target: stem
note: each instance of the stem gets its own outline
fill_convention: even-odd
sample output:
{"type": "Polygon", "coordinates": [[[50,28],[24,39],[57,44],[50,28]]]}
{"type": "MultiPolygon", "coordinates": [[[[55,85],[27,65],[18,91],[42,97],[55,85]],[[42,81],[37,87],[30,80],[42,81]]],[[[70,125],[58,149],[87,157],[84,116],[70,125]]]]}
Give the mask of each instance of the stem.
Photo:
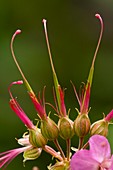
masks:
{"type": "Polygon", "coordinates": [[[50,154],[54,157],[60,160],[60,161],[64,160],[62,158],[54,149],[47,145],[46,144],[43,148],[43,150],[50,154]]]}
{"type": "Polygon", "coordinates": [[[54,143],[55,145],[60,152],[63,159],[65,160],[65,156],[63,151],[59,144],[58,140],[56,139],[55,138],[54,143]]]}
{"type": "Polygon", "coordinates": [[[84,147],[83,145],[82,149],[86,149],[88,147],[89,143],[88,141],[85,145],[84,143],[84,147]]]}
{"type": "Polygon", "coordinates": [[[70,158],[70,151],[71,139],[67,139],[66,141],[67,147],[67,159],[69,162],[70,158]]]}
{"type": "Polygon", "coordinates": [[[80,137],[82,138],[79,138],[79,143],[78,150],[80,150],[82,148],[84,140],[84,137],[80,137]]]}

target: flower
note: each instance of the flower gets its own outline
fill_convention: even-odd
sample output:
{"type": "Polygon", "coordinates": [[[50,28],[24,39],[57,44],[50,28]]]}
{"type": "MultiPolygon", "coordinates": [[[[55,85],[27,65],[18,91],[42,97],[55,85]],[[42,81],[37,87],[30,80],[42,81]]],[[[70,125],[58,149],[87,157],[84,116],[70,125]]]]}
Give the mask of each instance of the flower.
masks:
{"type": "Polygon", "coordinates": [[[107,139],[103,136],[99,135],[95,135],[91,137],[90,136],[89,142],[90,150],[82,149],[76,153],[72,156],[71,165],[71,170],[86,170],[84,169],[91,170],[113,170],[113,154],[111,157],[111,152],[109,143],[107,139]]]}
{"type": "Polygon", "coordinates": [[[24,163],[28,160],[32,160],[37,159],[40,155],[42,151],[42,148],[37,148],[31,145],[29,141],[29,135],[24,134],[22,138],[16,140],[19,142],[17,143],[23,146],[20,148],[13,149],[5,152],[0,153],[0,168],[4,168],[5,169],[12,160],[21,153],[23,153],[23,159],[24,157],[23,163],[24,163]]]}
{"type": "Polygon", "coordinates": [[[17,156],[21,153],[33,147],[30,145],[20,148],[15,149],[0,153],[0,168],[4,168],[2,167],[6,168],[7,165],[17,156]]]}

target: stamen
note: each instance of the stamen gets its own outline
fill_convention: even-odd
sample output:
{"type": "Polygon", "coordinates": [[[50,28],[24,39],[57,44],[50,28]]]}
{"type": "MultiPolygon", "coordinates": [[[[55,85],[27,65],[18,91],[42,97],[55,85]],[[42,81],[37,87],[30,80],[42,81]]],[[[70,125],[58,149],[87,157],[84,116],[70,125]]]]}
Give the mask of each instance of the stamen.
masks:
{"type": "Polygon", "coordinates": [[[70,81],[73,87],[74,92],[76,97],[79,104],[79,106],[81,106],[81,102],[79,98],[78,94],[76,90],[76,88],[73,83],[74,82],[70,81]]]}

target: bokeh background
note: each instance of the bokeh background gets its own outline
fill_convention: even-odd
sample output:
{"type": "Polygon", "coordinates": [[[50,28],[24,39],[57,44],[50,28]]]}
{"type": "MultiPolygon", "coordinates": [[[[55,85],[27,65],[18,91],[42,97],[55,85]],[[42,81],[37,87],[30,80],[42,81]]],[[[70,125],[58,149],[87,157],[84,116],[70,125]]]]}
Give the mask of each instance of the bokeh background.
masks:
{"type": "MultiPolygon", "coordinates": [[[[50,102],[54,104],[52,91],[53,83],[52,75],[44,33],[42,21],[43,18],[47,19],[49,39],[55,67],[61,86],[67,88],[65,95],[65,99],[67,110],[71,108],[70,117],[74,120],[77,115],[75,108],[79,107],[76,99],[73,90],[70,80],[72,80],[78,91],[81,82],[86,82],[89,71],[96,46],[100,30],[100,26],[99,22],[95,17],[95,13],[100,13],[104,21],[104,32],[102,41],[96,61],[90,105],[92,109],[89,114],[92,123],[93,122],[103,117],[102,113],[108,114],[113,107],[113,1],[109,0],[100,1],[96,0],[87,1],[71,0],[59,0],[49,1],[34,0],[30,1],[26,0],[12,0],[8,1],[4,0],[0,0],[0,152],[19,147],[15,139],[16,138],[20,138],[26,130],[26,128],[23,124],[10,108],[9,105],[9,98],[8,87],[11,82],[22,79],[15,65],[11,55],[10,46],[11,37],[17,28],[21,29],[22,33],[16,37],[14,44],[15,53],[23,71],[29,82],[37,95],[40,90],[42,92],[44,86],[46,85],[46,101],[50,102]]],[[[27,162],[25,167],[23,167],[22,160],[22,155],[20,155],[14,160],[11,163],[7,168],[7,170],[17,169],[16,170],[24,169],[31,170],[34,165],[38,166],[42,170],[46,170],[51,160],[51,156],[43,152],[39,159],[27,162]]],[[[24,85],[13,86],[11,89],[15,97],[18,97],[18,101],[29,117],[33,120],[37,118],[37,114],[30,100],[24,85]]],[[[113,152],[113,126],[110,124],[108,138],[110,142],[112,150],[113,152]]],[[[72,145],[76,147],[78,143],[78,138],[75,136],[72,141],[72,145]]],[[[65,148],[65,142],[61,140],[60,142],[64,150],[65,148]]],[[[52,108],[47,107],[47,113],[52,108]]],[[[52,118],[54,113],[52,110],[52,118]]],[[[49,144],[53,146],[55,146],[51,143],[49,144]]]]}

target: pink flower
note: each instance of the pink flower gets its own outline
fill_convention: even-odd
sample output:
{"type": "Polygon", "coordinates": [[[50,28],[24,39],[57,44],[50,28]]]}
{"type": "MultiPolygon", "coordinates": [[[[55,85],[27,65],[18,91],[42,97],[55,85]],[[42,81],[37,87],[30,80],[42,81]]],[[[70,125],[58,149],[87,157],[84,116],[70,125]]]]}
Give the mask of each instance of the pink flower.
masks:
{"type": "Polygon", "coordinates": [[[73,155],[71,161],[71,170],[113,170],[113,154],[111,157],[111,153],[110,146],[107,139],[104,137],[99,135],[95,135],[91,137],[90,136],[89,142],[90,148],[89,150],[83,149],[82,149],[73,155]]]}
{"type": "Polygon", "coordinates": [[[17,156],[21,153],[24,152],[29,149],[33,147],[30,145],[28,146],[26,146],[24,147],[11,150],[1,153],[0,154],[0,168],[4,168],[2,167],[6,168],[7,165],[17,156]]]}

